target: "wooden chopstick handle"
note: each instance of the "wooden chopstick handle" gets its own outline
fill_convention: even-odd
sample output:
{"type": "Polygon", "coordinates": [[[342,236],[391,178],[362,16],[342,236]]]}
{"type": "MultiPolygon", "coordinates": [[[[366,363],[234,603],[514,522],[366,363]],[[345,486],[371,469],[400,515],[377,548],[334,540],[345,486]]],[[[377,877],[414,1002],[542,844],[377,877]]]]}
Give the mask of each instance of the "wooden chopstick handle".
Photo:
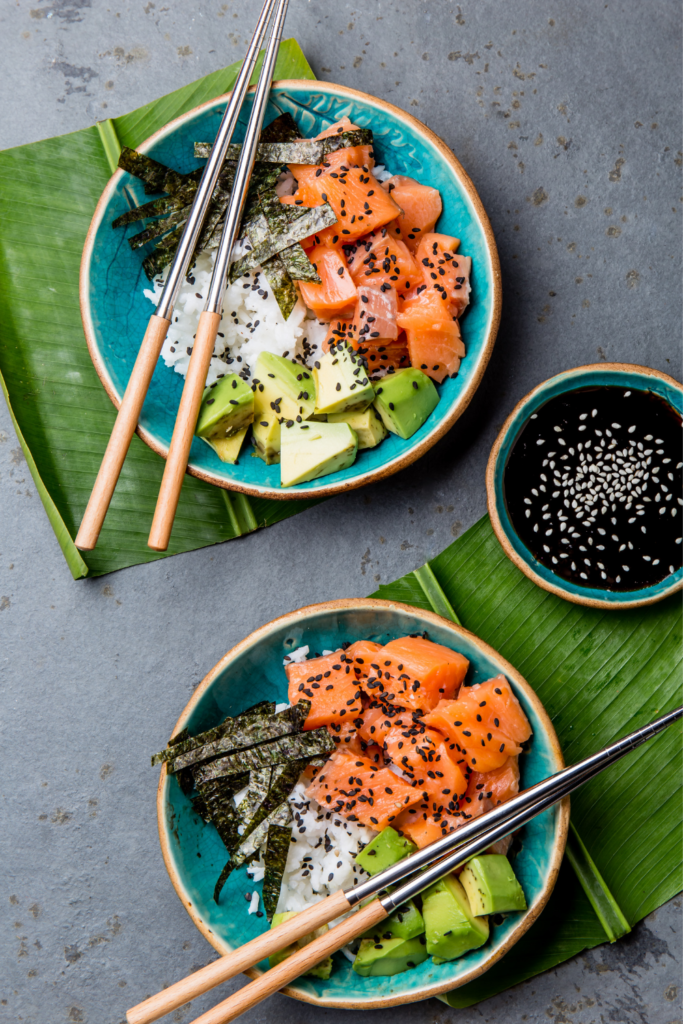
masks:
{"type": "Polygon", "coordinates": [[[350,906],[342,890],[310,907],[275,928],[265,932],[244,945],[220,958],[130,1009],[127,1014],[128,1024],[148,1024],[231,978],[339,916],[349,911],[350,906]]]}
{"type": "Polygon", "coordinates": [[[144,401],[171,321],[153,314],[150,319],[122,400],[108,444],[75,541],[76,546],[82,550],[89,551],[95,547],[135,430],[137,426],[144,401]]]}
{"type": "Polygon", "coordinates": [[[227,1024],[288,984],[387,916],[387,912],[378,899],[372,902],[265,973],[196,1019],[191,1024],[227,1024]]]}
{"type": "Polygon", "coordinates": [[[201,314],[175,424],[148,542],[148,546],[154,550],[163,551],[167,550],[186,469],[206,380],[221,317],[219,313],[212,313],[205,310],[201,314]]]}

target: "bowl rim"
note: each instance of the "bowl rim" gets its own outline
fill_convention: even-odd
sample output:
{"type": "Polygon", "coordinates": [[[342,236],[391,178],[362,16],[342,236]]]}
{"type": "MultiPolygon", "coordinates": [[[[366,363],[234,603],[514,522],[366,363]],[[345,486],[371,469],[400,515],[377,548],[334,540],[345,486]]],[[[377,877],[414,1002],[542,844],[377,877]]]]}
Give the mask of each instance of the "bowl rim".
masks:
{"type": "MultiPolygon", "coordinates": [[[[295,623],[321,613],[347,609],[369,609],[398,610],[422,617],[425,622],[448,628],[455,638],[466,637],[484,654],[497,659],[515,689],[521,690],[540,720],[558,771],[564,767],[564,760],[554,725],[536,693],[516,669],[491,646],[463,627],[432,612],[400,602],[374,598],[345,598],[312,604],[280,616],[258,628],[231,648],[207,674],[198,685],[173,728],[171,738],[181,731],[198,702],[225,668],[245,651],[256,645],[275,628],[295,623]]],[[[418,1001],[450,991],[478,978],[498,962],[534,923],[544,908],[554,888],[566,846],[569,822],[570,800],[568,796],[557,804],[558,814],[549,867],[543,888],[501,947],[491,954],[483,963],[467,972],[456,984],[451,981],[426,985],[417,990],[399,995],[373,999],[328,999],[287,986],[281,992],[301,1001],[325,1007],[352,1009],[374,1009],[418,1001]]],[[[189,898],[175,865],[171,850],[170,835],[164,811],[167,787],[170,780],[164,763],[161,769],[157,792],[157,824],[164,863],[175,891],[197,928],[221,956],[233,948],[218,936],[202,919],[189,898]]],[[[244,972],[252,980],[264,973],[254,967],[244,972]]]]}
{"type": "MultiPolygon", "coordinates": [[[[257,497],[281,500],[304,500],[325,498],[387,478],[418,460],[447,433],[468,407],[480,383],[490,359],[500,324],[502,305],[502,283],[499,257],[492,227],[482,202],[471,179],[453,152],[438,135],[412,115],[387,101],[355,89],[333,83],[298,79],[284,79],[273,82],[272,89],[281,89],[303,86],[309,89],[316,87],[323,91],[379,106],[397,120],[406,122],[436,148],[451,168],[460,185],[466,193],[481,227],[491,270],[492,308],[482,351],[466,387],[451,409],[413,449],[397,456],[381,466],[362,473],[354,479],[319,485],[302,490],[293,487],[281,488],[224,479],[209,470],[188,464],[187,473],[216,486],[257,497]]],[[[100,352],[90,306],[90,269],[96,236],[109,201],[125,172],[118,168],[109,180],[98,201],[86,236],[81,259],[79,279],[79,301],[82,324],[90,357],[103,387],[118,411],[122,398],[114,384],[100,352]]],[[[181,124],[203,111],[229,100],[231,93],[227,93],[200,104],[171,121],[144,140],[136,149],[144,154],[156,142],[174,131],[181,124]]],[[[150,449],[166,460],[169,450],[149,430],[138,423],[136,433],[150,449]]]]}
{"type": "Polygon", "coordinates": [[[656,378],[683,392],[683,385],[665,372],[636,364],[611,362],[602,362],[575,367],[559,373],[538,384],[519,401],[505,420],[491,449],[486,470],[486,485],[488,513],[497,538],[507,556],[530,580],[543,589],[573,603],[589,607],[614,610],[637,608],[656,603],[683,589],[683,576],[655,595],[643,596],[645,588],[631,592],[615,592],[615,600],[608,600],[592,596],[589,587],[579,594],[564,588],[560,576],[557,583],[547,580],[535,571],[533,567],[511,544],[500,514],[496,486],[496,475],[499,465],[500,451],[518,416],[537,396],[554,383],[564,379],[568,386],[574,376],[596,372],[621,373],[656,378]],[[634,594],[632,599],[620,595],[634,594]]]}

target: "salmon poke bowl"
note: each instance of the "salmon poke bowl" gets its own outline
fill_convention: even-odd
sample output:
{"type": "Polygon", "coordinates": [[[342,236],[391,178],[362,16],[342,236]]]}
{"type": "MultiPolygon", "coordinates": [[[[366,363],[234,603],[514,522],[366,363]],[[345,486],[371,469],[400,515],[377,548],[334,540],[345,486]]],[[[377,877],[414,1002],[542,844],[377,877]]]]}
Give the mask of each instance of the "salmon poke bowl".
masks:
{"type": "MultiPolygon", "coordinates": [[[[152,756],[152,765],[162,764],[156,808],[163,856],[172,884],[197,927],[221,955],[332,894],[348,889],[561,769],[564,764],[554,728],[533,690],[508,662],[474,635],[430,612],[384,600],[356,599],[314,605],[276,619],[237,644],[207,675],[178,719],[167,746],[152,756]]],[[[569,808],[566,799],[394,912],[375,932],[361,937],[288,986],[285,994],[319,1005],[366,1009],[418,1000],[456,988],[482,975],[512,947],[539,916],[553,889],[566,843],[569,808]]],[[[256,976],[296,950],[296,944],[247,972],[256,976]]]]}
{"type": "MultiPolygon", "coordinates": [[[[230,269],[220,325],[193,440],[188,472],[213,484],[257,496],[276,498],[323,497],[388,476],[415,461],[449,430],[468,405],[485,370],[496,337],[501,307],[500,265],[490,224],[473,184],[452,151],[416,118],[381,100],[331,83],[280,81],[273,88],[230,269]]],[[[159,298],[227,100],[220,97],[185,114],[133,149],[125,148],[95,211],[84,248],[80,284],[81,313],[90,354],[109,397],[119,407],[147,323],[159,298]]],[[[189,272],[183,284],[138,425],[138,434],[154,451],[166,458],[200,313],[203,308],[253,94],[249,95],[216,187],[189,272]]]]}

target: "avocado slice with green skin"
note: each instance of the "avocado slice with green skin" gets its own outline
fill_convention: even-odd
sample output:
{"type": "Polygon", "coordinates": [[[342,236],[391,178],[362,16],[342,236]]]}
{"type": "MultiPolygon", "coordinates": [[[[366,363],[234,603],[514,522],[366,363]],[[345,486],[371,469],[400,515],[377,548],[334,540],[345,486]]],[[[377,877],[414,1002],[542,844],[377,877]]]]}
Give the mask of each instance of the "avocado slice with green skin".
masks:
{"type": "Polygon", "coordinates": [[[524,893],[506,856],[498,854],[490,854],[476,857],[469,861],[460,875],[460,881],[468,897],[474,916],[525,910],[527,906],[524,893]]]}
{"type": "Polygon", "coordinates": [[[289,420],[281,424],[281,486],[286,487],[305,482],[342,470],[353,464],[357,453],[357,438],[355,432],[345,423],[334,424],[323,422],[296,423],[289,420]]]}
{"type": "Polygon", "coordinates": [[[334,345],[315,362],[313,371],[316,385],[316,403],[315,412],[319,414],[330,415],[354,409],[365,410],[373,401],[375,396],[364,361],[344,341],[334,345]]]}
{"type": "Polygon", "coordinates": [[[277,382],[281,389],[280,393],[293,401],[297,407],[297,414],[305,420],[312,416],[315,410],[316,398],[316,391],[315,382],[312,371],[296,362],[269,352],[262,352],[257,362],[258,373],[255,374],[264,384],[266,379],[277,382]]]}
{"type": "Polygon", "coordinates": [[[387,826],[376,836],[372,839],[356,857],[356,863],[362,867],[371,875],[375,875],[403,859],[417,850],[417,846],[408,839],[389,826],[387,826]]]}
{"type": "Polygon", "coordinates": [[[241,448],[248,430],[248,426],[233,435],[225,438],[214,438],[210,440],[206,438],[202,438],[217,454],[221,461],[232,464],[237,463],[241,448]]]}
{"type": "Polygon", "coordinates": [[[443,961],[454,959],[473,949],[478,948],[486,942],[489,936],[488,917],[474,917],[465,889],[454,875],[448,875],[424,892],[422,898],[422,913],[424,918],[426,934],[426,946],[428,953],[443,961]]]}
{"type": "Polygon", "coordinates": [[[254,403],[253,438],[257,453],[268,465],[280,462],[281,430],[281,422],[295,422],[299,412],[299,406],[291,396],[291,387],[273,372],[273,359],[281,358],[268,353],[262,353],[257,360],[252,381],[252,387],[254,403]]]}
{"type": "Polygon", "coordinates": [[[236,374],[230,373],[225,376],[214,386],[205,391],[200,408],[195,433],[201,438],[211,441],[233,436],[252,423],[254,412],[254,396],[249,385],[236,374]]]}
{"type": "MultiPolygon", "coordinates": [[[[329,931],[327,924],[322,927],[300,938],[295,942],[270,956],[269,963],[270,968],[274,967],[315,939],[329,931]]],[[[333,967],[332,957],[328,957],[305,973],[323,980],[329,980],[333,967]]],[[[274,928],[279,924],[296,916],[296,912],[275,913],[270,928],[274,928]]]]}
{"type": "Polygon", "coordinates": [[[413,968],[427,959],[428,953],[423,937],[407,939],[396,937],[375,942],[371,939],[363,939],[353,964],[353,970],[361,976],[388,976],[400,973],[413,968]]]}
{"type": "Polygon", "coordinates": [[[386,938],[397,938],[411,939],[417,937],[425,932],[425,927],[423,917],[413,900],[408,900],[384,920],[364,933],[363,938],[371,938],[375,941],[381,941],[386,938]]]}
{"type": "Polygon", "coordinates": [[[409,367],[384,376],[376,387],[375,407],[387,429],[404,439],[408,439],[422,426],[439,402],[439,395],[433,381],[419,369],[409,367]]]}
{"type": "Polygon", "coordinates": [[[376,447],[387,435],[387,430],[373,407],[369,406],[365,411],[354,410],[333,414],[328,417],[328,422],[345,422],[355,430],[358,437],[358,450],[376,447]]]}

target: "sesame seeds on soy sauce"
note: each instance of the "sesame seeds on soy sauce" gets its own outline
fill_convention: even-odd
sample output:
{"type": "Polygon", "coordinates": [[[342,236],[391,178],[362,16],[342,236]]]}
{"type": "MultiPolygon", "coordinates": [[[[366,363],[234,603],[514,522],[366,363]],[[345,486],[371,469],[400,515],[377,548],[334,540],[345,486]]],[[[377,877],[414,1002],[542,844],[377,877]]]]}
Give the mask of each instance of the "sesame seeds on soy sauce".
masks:
{"type": "Polygon", "coordinates": [[[515,531],[537,560],[562,578],[584,587],[627,592],[656,584],[682,567],[683,502],[682,493],[681,418],[666,402],[651,392],[607,386],[569,391],[550,400],[530,418],[515,443],[505,469],[504,482],[505,502],[515,531]]]}

